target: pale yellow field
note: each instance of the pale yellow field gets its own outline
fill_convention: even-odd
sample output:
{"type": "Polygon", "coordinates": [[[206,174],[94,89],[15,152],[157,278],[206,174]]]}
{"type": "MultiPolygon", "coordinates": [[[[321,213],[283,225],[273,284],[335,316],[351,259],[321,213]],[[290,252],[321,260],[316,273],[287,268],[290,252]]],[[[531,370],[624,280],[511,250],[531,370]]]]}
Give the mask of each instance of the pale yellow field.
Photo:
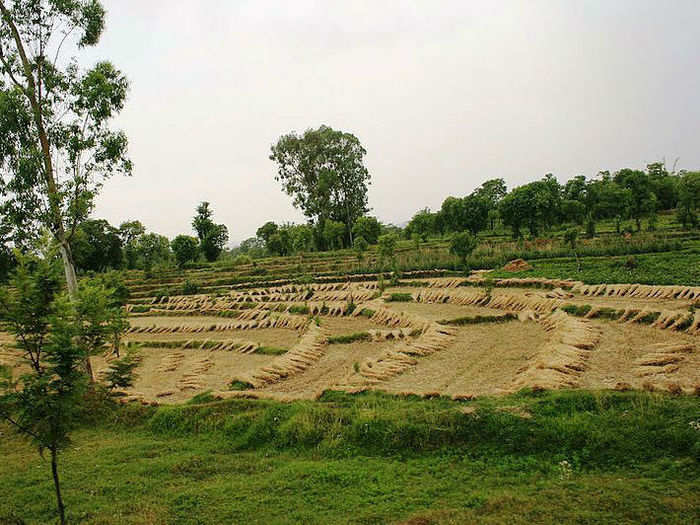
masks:
{"type": "MultiPolygon", "coordinates": [[[[228,308],[237,301],[258,302],[259,308],[241,310],[238,318],[197,315],[203,302],[189,297],[172,298],[158,308],[182,310],[186,315],[141,314],[130,319],[132,327],[124,341],[138,345],[141,360],[133,387],[126,390],[124,399],[177,404],[205,391],[221,397],[240,395],[283,399],[313,399],[328,389],[350,390],[375,389],[389,392],[464,397],[504,394],[526,387],[603,389],[616,388],[677,389],[692,393],[700,383],[700,317],[690,309],[693,300],[673,297],[693,295],[694,291],[666,293],[664,286],[641,297],[603,294],[588,296],[570,290],[498,286],[490,291],[474,286],[463,286],[463,279],[432,279],[419,286],[391,288],[380,294],[373,286],[354,283],[311,285],[313,294],[308,305],[319,310],[313,316],[271,311],[277,304],[282,311],[290,304],[304,304],[295,288],[239,291],[207,302],[207,311],[228,308]],[[623,320],[586,319],[564,313],[562,305],[589,305],[627,311],[623,320]],[[499,317],[513,313],[509,321],[446,326],[438,322],[468,317],[499,317]],[[349,343],[328,343],[329,337],[361,333],[364,337],[349,343]],[[385,300],[390,293],[411,293],[413,302],[393,302],[385,300]],[[649,312],[661,312],[656,322],[643,324],[638,320],[649,312]],[[242,391],[230,391],[233,383],[250,386],[242,391]],[[350,314],[350,299],[362,298],[350,314]],[[272,356],[265,352],[281,350],[287,353],[272,356]],[[204,343],[216,349],[197,348],[204,343]],[[658,300],[648,295],[666,296],[658,300]]],[[[0,360],[17,368],[18,357],[9,335],[0,333],[0,360]]],[[[92,357],[98,376],[110,366],[112,355],[92,357]]]]}

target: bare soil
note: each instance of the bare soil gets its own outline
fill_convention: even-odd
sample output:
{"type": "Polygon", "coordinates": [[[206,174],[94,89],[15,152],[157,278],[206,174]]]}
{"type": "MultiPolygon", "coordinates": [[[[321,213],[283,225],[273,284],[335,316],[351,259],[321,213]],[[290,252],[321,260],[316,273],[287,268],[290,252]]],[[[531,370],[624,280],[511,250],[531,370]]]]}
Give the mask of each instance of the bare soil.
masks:
{"type": "Polygon", "coordinates": [[[546,340],[546,332],[534,322],[513,321],[506,323],[472,325],[459,328],[457,338],[454,344],[445,350],[419,360],[418,365],[382,385],[382,389],[395,393],[409,392],[419,394],[437,392],[443,395],[494,395],[507,390],[517,371],[535,355],[538,349],[546,340]]]}

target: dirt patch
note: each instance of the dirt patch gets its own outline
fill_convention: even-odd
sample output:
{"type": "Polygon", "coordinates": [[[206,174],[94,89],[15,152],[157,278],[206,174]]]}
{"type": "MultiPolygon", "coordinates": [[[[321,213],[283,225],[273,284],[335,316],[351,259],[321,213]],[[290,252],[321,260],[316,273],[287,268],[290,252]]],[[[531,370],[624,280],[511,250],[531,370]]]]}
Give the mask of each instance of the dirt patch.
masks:
{"type": "MultiPolygon", "coordinates": [[[[153,348],[141,349],[142,361],[137,370],[137,378],[132,388],[126,391],[131,394],[139,394],[148,401],[158,401],[162,403],[174,403],[183,402],[206,390],[226,390],[233,377],[248,373],[273,361],[274,356],[221,351],[157,349],[153,348]],[[182,353],[181,359],[172,359],[173,354],[182,353]],[[197,377],[195,382],[188,381],[193,374],[197,377]]],[[[108,366],[103,357],[95,357],[92,364],[98,373],[108,366]]]]}
{"type": "Polygon", "coordinates": [[[284,348],[288,348],[296,344],[300,337],[300,333],[295,330],[279,328],[266,328],[264,329],[242,330],[230,330],[217,332],[189,333],[155,334],[146,333],[140,334],[131,334],[125,337],[125,341],[179,341],[188,340],[203,341],[207,340],[214,341],[221,341],[233,339],[247,340],[257,342],[264,346],[274,346],[284,348]]]}
{"type": "Polygon", "coordinates": [[[327,331],[329,335],[342,335],[366,331],[370,329],[377,329],[386,328],[385,326],[375,322],[363,316],[355,317],[321,317],[320,320],[322,328],[327,331]]]}
{"type": "Polygon", "coordinates": [[[680,333],[665,331],[649,326],[637,324],[632,325],[601,321],[593,321],[602,331],[601,341],[595,350],[591,352],[587,369],[580,380],[580,387],[592,389],[613,388],[619,383],[626,383],[635,389],[642,389],[645,383],[665,390],[670,383],[678,383],[689,392],[695,384],[700,384],[700,351],[698,338],[680,333]],[[675,370],[659,369],[659,373],[642,376],[638,370],[641,360],[648,354],[654,353],[654,345],[663,345],[672,343],[685,343],[694,347],[694,351],[683,352],[675,370]]]}
{"type": "Polygon", "coordinates": [[[421,394],[428,392],[438,392],[444,395],[491,395],[501,393],[507,389],[518,371],[534,356],[538,349],[546,340],[546,335],[543,329],[534,322],[517,322],[516,324],[474,325],[458,329],[457,338],[450,348],[421,359],[416,366],[382,385],[382,389],[395,393],[410,392],[421,394]]]}
{"type": "Polygon", "coordinates": [[[325,353],[317,363],[303,374],[286,380],[262,389],[265,392],[278,394],[279,397],[285,399],[314,398],[327,389],[353,389],[367,385],[367,381],[357,373],[356,368],[364,359],[381,355],[383,351],[391,347],[393,343],[381,342],[357,342],[349,344],[328,345],[325,353]]]}
{"type": "Polygon", "coordinates": [[[501,310],[469,305],[461,305],[446,303],[440,304],[405,302],[388,302],[384,307],[396,311],[400,311],[416,315],[434,321],[455,319],[462,317],[471,317],[479,315],[483,316],[490,315],[502,315],[503,311],[501,310]]]}

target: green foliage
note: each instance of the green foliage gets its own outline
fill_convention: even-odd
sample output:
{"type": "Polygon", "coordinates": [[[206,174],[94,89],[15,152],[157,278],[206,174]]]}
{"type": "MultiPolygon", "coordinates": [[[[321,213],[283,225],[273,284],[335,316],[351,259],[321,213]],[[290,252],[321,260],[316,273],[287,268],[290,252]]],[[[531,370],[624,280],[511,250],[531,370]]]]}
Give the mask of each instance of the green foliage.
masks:
{"type": "Polygon", "coordinates": [[[644,172],[639,170],[623,169],[616,173],[614,179],[616,183],[629,191],[629,216],[636,221],[637,231],[641,231],[641,221],[642,217],[654,213],[656,209],[658,200],[653,191],[652,183],[649,177],[644,172]]]}
{"type": "Polygon", "coordinates": [[[564,234],[564,242],[570,246],[572,250],[576,251],[576,245],[579,233],[579,230],[576,228],[569,228],[564,234]]]}
{"type": "Polygon", "coordinates": [[[103,271],[108,268],[117,269],[121,267],[123,257],[122,242],[118,229],[114,228],[105,220],[85,220],[77,229],[71,242],[71,246],[74,259],[77,268],[86,271],[103,271]]]}
{"type": "Polygon", "coordinates": [[[256,231],[257,237],[263,240],[263,242],[267,244],[271,236],[278,232],[278,225],[271,221],[268,221],[256,231]]]}
{"type": "Polygon", "coordinates": [[[379,237],[378,242],[379,247],[378,250],[380,257],[387,259],[393,258],[399,239],[397,235],[393,233],[389,233],[379,237]]]}
{"type": "Polygon", "coordinates": [[[409,293],[392,293],[384,300],[387,302],[409,302],[413,301],[413,296],[409,293]]]}
{"type": "Polygon", "coordinates": [[[700,224],[698,217],[700,210],[700,172],[684,172],[681,176],[678,185],[678,190],[679,204],[677,212],[678,218],[684,228],[697,228],[700,224]]]}
{"type": "Polygon", "coordinates": [[[480,315],[463,317],[447,320],[443,320],[439,321],[439,324],[446,325],[462,326],[474,324],[489,323],[498,323],[513,320],[517,320],[517,315],[511,313],[507,313],[502,315],[488,315],[484,316],[480,315]]]}
{"type": "Polygon", "coordinates": [[[29,371],[21,375],[18,381],[10,376],[0,381],[0,417],[35,444],[41,453],[47,449],[50,453],[58,509],[61,522],[65,521],[57,467],[59,452],[68,445],[70,433],[78,423],[83,395],[88,384],[84,366],[89,363],[89,356],[110,342],[117,342],[127,325],[121,308],[101,283],[83,281],[74,300],[60,293],[59,271],[54,257],[39,259],[22,256],[12,279],[12,289],[0,289],[0,322],[4,323],[16,340],[29,371]]]}
{"type": "Polygon", "coordinates": [[[470,233],[465,231],[465,232],[458,233],[453,236],[450,242],[450,253],[451,253],[459,257],[463,265],[466,265],[466,259],[475,249],[477,245],[477,239],[470,233]]]}
{"type": "Polygon", "coordinates": [[[636,266],[628,263],[629,257],[625,256],[580,257],[583,263],[581,272],[577,273],[577,261],[572,258],[561,258],[536,260],[528,259],[534,268],[526,273],[520,272],[510,273],[495,271],[493,277],[542,277],[566,279],[576,274],[577,278],[587,283],[631,283],[669,285],[683,284],[690,286],[700,286],[700,267],[697,263],[699,253],[695,252],[669,251],[671,252],[654,253],[635,255],[636,266]]]}
{"type": "Polygon", "coordinates": [[[80,283],[76,301],[74,305],[76,321],[80,325],[79,338],[83,346],[91,353],[101,350],[105,345],[110,344],[118,352],[121,336],[129,325],[126,316],[119,303],[114,299],[113,292],[97,280],[85,280],[80,283]]]}
{"type": "Polygon", "coordinates": [[[135,369],[140,364],[140,355],[136,350],[130,349],[125,356],[114,360],[110,364],[104,375],[103,379],[108,388],[112,390],[119,388],[125,389],[131,387],[136,377],[135,369]]]}
{"type": "Polygon", "coordinates": [[[96,44],[104,26],[104,10],[98,0],[54,1],[15,0],[1,3],[0,53],[0,186],[3,196],[0,213],[13,228],[16,247],[25,248],[41,227],[48,228],[61,247],[72,293],[76,287],[69,242],[77,228],[90,214],[104,181],[115,173],[130,174],[133,166],[127,156],[127,138],[123,132],[110,129],[110,122],[123,108],[128,90],[128,81],[110,62],[98,62],[88,70],[80,70],[77,59],[67,60],[61,54],[66,32],[71,33],[71,42],[79,48],[96,44]]]}
{"type": "Polygon", "coordinates": [[[184,283],[182,289],[182,295],[195,295],[200,293],[200,285],[197,283],[188,279],[184,283]]]}
{"type": "Polygon", "coordinates": [[[352,229],[352,233],[355,240],[359,237],[363,237],[368,244],[377,244],[381,229],[379,221],[374,217],[365,216],[357,219],[352,229]]]}
{"type": "Polygon", "coordinates": [[[226,226],[222,224],[215,224],[211,218],[213,214],[209,202],[202,202],[197,208],[196,213],[192,223],[193,228],[197,234],[200,244],[200,248],[207,261],[212,262],[218,258],[229,238],[228,230],[226,226]]]}
{"type": "Polygon", "coordinates": [[[237,391],[246,390],[254,388],[252,384],[244,381],[238,380],[233,380],[230,384],[230,390],[233,390],[237,391]]]}
{"type": "Polygon", "coordinates": [[[527,226],[531,236],[538,236],[541,227],[547,228],[555,224],[558,219],[561,208],[561,187],[553,176],[547,174],[546,178],[516,188],[503,198],[500,204],[500,212],[504,225],[511,227],[514,237],[520,237],[522,227],[527,226]]]}
{"type": "Polygon", "coordinates": [[[199,241],[193,237],[185,235],[178,235],[171,243],[171,248],[175,257],[176,262],[179,268],[183,268],[186,263],[196,260],[199,254],[199,241]]]}
{"type": "Polygon", "coordinates": [[[350,233],[356,220],[367,212],[367,188],[370,176],[363,163],[366,152],[356,137],[349,133],[334,130],[327,126],[322,126],[315,130],[309,129],[300,136],[293,132],[279,138],[278,142],[271,147],[270,159],[276,163],[278,171],[276,178],[282,185],[283,190],[292,197],[294,206],[300,209],[310,219],[320,224],[325,219],[343,223],[346,235],[350,233]]]}
{"type": "Polygon", "coordinates": [[[367,332],[357,332],[352,334],[332,336],[327,339],[328,344],[350,344],[359,341],[371,341],[371,335],[367,332]]]}
{"type": "Polygon", "coordinates": [[[124,260],[125,264],[128,269],[134,269],[137,267],[138,259],[137,242],[140,236],[144,235],[146,231],[144,225],[139,221],[126,221],[120,224],[118,232],[122,243],[124,260]]]}
{"type": "Polygon", "coordinates": [[[254,352],[255,354],[268,355],[272,355],[276,356],[278,355],[282,355],[288,352],[288,349],[270,346],[259,346],[254,352]]]}
{"type": "Polygon", "coordinates": [[[571,315],[582,317],[586,315],[591,309],[591,305],[582,305],[568,304],[561,307],[561,309],[571,315]]]}
{"type": "MultiPolygon", "coordinates": [[[[65,452],[63,462],[72,473],[72,514],[97,522],[111,522],[116,514],[125,522],[143,522],[146,507],[149,521],[169,523],[200,521],[206,523],[347,523],[349,512],[357,522],[513,523],[614,522],[692,523],[697,515],[697,431],[688,424],[697,419],[697,399],[639,392],[521,392],[515,395],[462,402],[366,392],[355,395],[326,391],[317,402],[284,403],[244,399],[216,402],[208,394],[197,400],[201,404],[170,407],[123,406],[107,421],[91,425],[75,433],[76,448],[65,452]],[[569,477],[562,478],[561,461],[570,464],[569,477]],[[230,505],[231,494],[245,495],[235,506],[230,505]],[[104,479],[103,472],[121,472],[117,478],[104,479]],[[342,489],[343,498],[329,497],[342,489]]],[[[46,487],[39,458],[32,462],[27,449],[10,439],[0,440],[0,489],[6,497],[0,500],[0,518],[17,515],[28,522],[49,523],[54,519],[46,505],[35,504],[46,487]]]]}
{"type": "Polygon", "coordinates": [[[139,267],[149,272],[156,266],[169,263],[172,256],[169,240],[164,236],[154,233],[147,233],[138,237],[134,247],[139,267]]]}
{"type": "Polygon", "coordinates": [[[309,306],[305,305],[291,305],[288,311],[291,314],[308,315],[310,312],[309,306]]]}
{"type": "Polygon", "coordinates": [[[369,245],[367,241],[364,237],[360,236],[356,236],[354,239],[354,247],[358,261],[361,261],[363,257],[366,250],[368,249],[369,245]]]}
{"type": "Polygon", "coordinates": [[[231,264],[234,266],[249,265],[253,263],[253,259],[249,255],[245,254],[235,256],[231,262],[231,264]]]}
{"type": "Polygon", "coordinates": [[[425,242],[431,234],[436,234],[438,231],[437,214],[431,213],[428,207],[418,211],[411,219],[406,227],[406,233],[410,236],[416,235],[425,242]]]}
{"type": "Polygon", "coordinates": [[[343,222],[326,219],[320,225],[321,231],[321,235],[324,245],[328,249],[340,249],[344,247],[344,241],[346,229],[346,225],[343,222]]]}
{"type": "MultiPolygon", "coordinates": [[[[470,195],[463,198],[447,197],[442,204],[441,210],[435,220],[443,232],[457,232],[467,230],[471,232],[475,235],[486,227],[488,222],[488,213],[492,206],[490,202],[487,198],[480,196],[478,192],[475,192],[470,195]]],[[[428,221],[430,218],[423,214],[424,220],[428,221]]]]}

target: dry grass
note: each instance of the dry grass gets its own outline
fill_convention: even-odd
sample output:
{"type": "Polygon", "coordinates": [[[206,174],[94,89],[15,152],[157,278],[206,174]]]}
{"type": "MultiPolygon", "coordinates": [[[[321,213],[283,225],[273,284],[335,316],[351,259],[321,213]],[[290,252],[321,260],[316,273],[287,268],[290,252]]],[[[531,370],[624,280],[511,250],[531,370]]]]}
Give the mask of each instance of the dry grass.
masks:
{"type": "MultiPolygon", "coordinates": [[[[205,296],[170,297],[157,306],[165,309],[187,311],[187,316],[150,315],[130,318],[134,331],[124,339],[144,343],[137,381],[127,394],[139,400],[179,403],[206,389],[226,394],[232,379],[242,379],[256,387],[252,395],[282,399],[313,399],[326,389],[362,390],[369,388],[428,396],[446,395],[458,400],[528,388],[561,388],[673,390],[691,393],[700,382],[700,361],[694,324],[683,333],[674,328],[699,292],[693,287],[586,286],[575,281],[505,279],[487,295],[485,288],[465,285],[465,277],[420,279],[423,286],[387,287],[386,293],[410,293],[414,302],[386,302],[376,296],[376,282],[291,285],[233,291],[216,299],[205,296]],[[610,308],[629,312],[622,321],[631,320],[637,311],[663,312],[652,325],[572,317],[558,309],[564,304],[593,305],[593,309],[610,308]],[[243,340],[262,346],[291,349],[287,354],[275,356],[197,349],[198,343],[243,340]],[[521,322],[455,327],[440,326],[435,321],[465,317],[498,315],[516,311],[521,322]],[[325,345],[325,337],[370,332],[372,340],[340,345],[325,345]],[[238,317],[225,318],[207,314],[243,303],[255,303],[255,307],[240,310],[238,317]],[[283,313],[291,304],[308,307],[320,322],[320,327],[307,316],[283,313]],[[182,341],[192,341],[191,348],[149,348],[146,343],[182,341]],[[356,307],[352,316],[347,311],[351,298],[356,307]],[[359,313],[364,308],[375,313],[369,318],[359,313]],[[392,340],[381,340],[392,333],[392,340]]],[[[1,344],[12,340],[8,334],[0,333],[0,360],[15,365],[17,358],[1,344]]],[[[97,371],[107,366],[104,358],[94,358],[97,371]]],[[[474,276],[468,280],[478,284],[481,277],[474,276]]],[[[251,395],[249,391],[231,395],[251,395]]]]}

